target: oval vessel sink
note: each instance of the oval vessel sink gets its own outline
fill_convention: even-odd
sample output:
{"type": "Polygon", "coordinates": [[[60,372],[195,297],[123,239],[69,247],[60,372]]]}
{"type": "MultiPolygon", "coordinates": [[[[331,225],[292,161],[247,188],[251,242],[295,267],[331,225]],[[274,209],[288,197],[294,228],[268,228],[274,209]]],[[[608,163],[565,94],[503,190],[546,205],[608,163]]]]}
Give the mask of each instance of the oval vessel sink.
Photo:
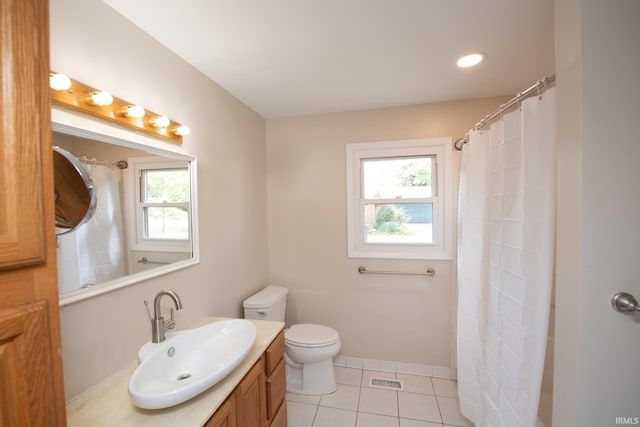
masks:
{"type": "Polygon", "coordinates": [[[159,343],[156,351],[147,352],[146,357],[135,370],[129,382],[129,394],[135,405],[145,409],[158,409],[177,405],[203,392],[224,378],[236,368],[248,354],[256,340],[256,329],[253,323],[244,319],[235,319],[212,323],[195,329],[185,331],[174,337],[167,343],[159,343]]]}

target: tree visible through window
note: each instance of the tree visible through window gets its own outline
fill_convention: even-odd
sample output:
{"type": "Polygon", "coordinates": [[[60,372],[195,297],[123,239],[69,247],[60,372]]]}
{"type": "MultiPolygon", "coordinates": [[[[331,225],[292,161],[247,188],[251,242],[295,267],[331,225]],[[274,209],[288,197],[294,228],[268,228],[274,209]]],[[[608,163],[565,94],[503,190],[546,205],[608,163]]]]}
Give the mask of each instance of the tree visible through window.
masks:
{"type": "Polygon", "coordinates": [[[433,195],[433,189],[431,185],[434,166],[434,156],[423,156],[419,157],[400,157],[362,160],[364,195],[365,243],[420,243],[429,244],[433,243],[433,203],[429,200],[433,195]]]}

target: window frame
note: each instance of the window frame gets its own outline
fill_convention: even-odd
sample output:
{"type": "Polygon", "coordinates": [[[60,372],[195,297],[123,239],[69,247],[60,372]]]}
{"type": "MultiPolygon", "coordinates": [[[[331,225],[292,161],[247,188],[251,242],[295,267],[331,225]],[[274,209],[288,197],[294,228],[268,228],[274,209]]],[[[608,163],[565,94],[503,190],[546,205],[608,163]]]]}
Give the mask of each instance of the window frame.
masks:
{"type": "Polygon", "coordinates": [[[356,143],[347,144],[346,149],[347,183],[347,225],[348,257],[355,258],[423,259],[428,260],[452,260],[453,227],[452,138],[434,138],[356,143]],[[435,156],[435,184],[432,197],[416,199],[364,199],[363,194],[363,185],[362,160],[416,156],[435,156]],[[373,202],[377,204],[394,204],[417,200],[433,204],[433,213],[432,230],[434,242],[430,244],[414,243],[365,243],[364,205],[373,202]]]}
{"type": "MultiPolygon", "coordinates": [[[[179,169],[186,169],[191,176],[191,166],[189,161],[185,161],[154,156],[152,157],[137,157],[129,159],[131,174],[131,184],[133,189],[130,193],[132,198],[130,204],[132,211],[130,215],[133,219],[129,224],[133,224],[133,228],[130,232],[131,244],[131,249],[138,251],[175,252],[190,252],[193,239],[193,225],[189,220],[188,229],[188,237],[184,239],[168,239],[148,238],[144,237],[144,215],[143,211],[145,207],[173,206],[184,205],[184,202],[166,204],[154,202],[143,202],[142,197],[142,172],[146,170],[179,169]]],[[[190,194],[188,205],[188,218],[192,218],[191,213],[193,207],[193,194],[190,194]]]]}

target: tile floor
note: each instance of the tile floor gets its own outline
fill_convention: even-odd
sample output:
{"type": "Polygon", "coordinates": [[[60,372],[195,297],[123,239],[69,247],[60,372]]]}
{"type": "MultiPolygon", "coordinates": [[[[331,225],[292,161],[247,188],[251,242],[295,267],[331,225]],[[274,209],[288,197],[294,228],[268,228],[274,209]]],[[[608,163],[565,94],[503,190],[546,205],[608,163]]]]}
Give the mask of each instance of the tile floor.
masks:
{"type": "Polygon", "coordinates": [[[335,393],[319,396],[306,396],[287,393],[288,417],[288,427],[448,427],[459,426],[472,427],[474,425],[460,414],[458,403],[457,383],[449,380],[421,376],[365,370],[335,366],[337,389],[335,393]],[[402,380],[404,384],[404,391],[399,391],[369,387],[369,380],[371,376],[378,378],[388,378],[402,380]]]}

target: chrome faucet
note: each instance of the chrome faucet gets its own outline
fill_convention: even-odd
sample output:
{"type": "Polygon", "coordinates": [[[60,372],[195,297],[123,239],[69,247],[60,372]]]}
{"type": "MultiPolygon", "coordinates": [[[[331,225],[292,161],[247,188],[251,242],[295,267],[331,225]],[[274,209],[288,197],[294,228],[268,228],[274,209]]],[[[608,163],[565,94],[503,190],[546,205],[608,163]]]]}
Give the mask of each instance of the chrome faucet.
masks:
{"type": "MultiPolygon", "coordinates": [[[[169,296],[173,301],[177,310],[182,309],[182,303],[178,295],[172,290],[169,289],[160,291],[155,297],[154,302],[154,315],[151,319],[152,327],[152,343],[159,343],[165,341],[165,333],[175,327],[174,314],[174,309],[171,307],[170,314],[170,320],[165,321],[161,314],[161,309],[160,304],[161,300],[164,295],[169,296]]],[[[148,312],[148,301],[144,300],[148,312]]]]}

